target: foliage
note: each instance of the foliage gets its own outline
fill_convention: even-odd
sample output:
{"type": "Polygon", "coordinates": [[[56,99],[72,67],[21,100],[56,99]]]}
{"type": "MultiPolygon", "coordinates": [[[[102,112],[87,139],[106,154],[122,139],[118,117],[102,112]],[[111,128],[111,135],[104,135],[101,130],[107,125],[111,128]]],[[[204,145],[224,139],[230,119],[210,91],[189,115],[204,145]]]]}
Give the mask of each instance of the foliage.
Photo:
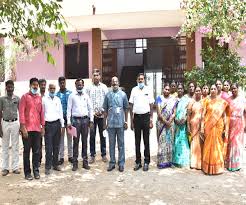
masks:
{"type": "Polygon", "coordinates": [[[180,30],[179,34],[184,33],[190,37],[193,32],[200,31],[206,37],[212,38],[212,37],[219,41],[219,45],[223,46],[225,42],[228,43],[232,40],[239,44],[241,42],[245,39],[246,29],[246,0],[181,0],[181,7],[184,11],[186,16],[185,21],[180,30]]]}
{"type": "Polygon", "coordinates": [[[28,54],[31,50],[26,46],[27,42],[31,42],[32,48],[41,49],[41,51],[46,53],[47,59],[49,63],[54,63],[54,59],[48,50],[49,47],[54,46],[59,47],[61,39],[66,40],[66,34],[64,28],[66,25],[64,18],[60,12],[61,6],[57,1],[53,0],[0,0],[0,37],[8,37],[14,41],[17,45],[21,45],[23,50],[28,54]]]}
{"type": "Polygon", "coordinates": [[[204,69],[198,67],[194,68],[190,71],[185,72],[185,77],[186,83],[195,79],[199,85],[210,84],[208,85],[214,84],[216,79],[221,79],[222,81],[227,80],[231,81],[232,82],[238,82],[241,86],[245,87],[246,85],[246,66],[244,66],[240,65],[240,58],[235,51],[229,50],[222,47],[210,48],[212,47],[207,47],[206,49],[202,50],[202,51],[201,55],[204,60],[204,69]]]}

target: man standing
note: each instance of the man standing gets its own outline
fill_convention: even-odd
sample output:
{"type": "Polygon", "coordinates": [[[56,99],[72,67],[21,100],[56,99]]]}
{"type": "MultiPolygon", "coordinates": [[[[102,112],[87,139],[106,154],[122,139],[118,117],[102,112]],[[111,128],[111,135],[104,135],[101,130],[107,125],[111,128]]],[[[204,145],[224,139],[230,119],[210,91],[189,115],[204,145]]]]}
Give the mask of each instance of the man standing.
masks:
{"type": "Polygon", "coordinates": [[[55,95],[55,90],[56,88],[54,84],[50,84],[49,87],[49,95],[43,98],[43,104],[45,123],[45,149],[46,155],[45,170],[45,174],[48,175],[50,174],[50,170],[53,165],[53,169],[57,171],[61,171],[61,169],[58,165],[58,161],[59,149],[61,132],[61,128],[64,128],[64,123],[62,107],[60,99],[56,96],[55,95]]]}
{"type": "Polygon", "coordinates": [[[118,159],[119,171],[122,172],[124,171],[125,158],[124,135],[124,129],[127,129],[128,107],[129,106],[127,97],[125,93],[119,89],[119,82],[117,77],[113,77],[111,83],[112,87],[112,91],[108,92],[105,98],[103,106],[107,119],[105,119],[105,126],[108,130],[109,140],[110,160],[109,165],[107,171],[112,171],[115,167],[116,162],[115,157],[115,150],[116,140],[117,138],[118,150],[118,159]]]}
{"type": "Polygon", "coordinates": [[[14,83],[12,80],[8,80],[5,84],[7,93],[7,96],[1,97],[0,100],[0,135],[2,138],[2,176],[5,176],[9,174],[9,145],[10,139],[11,137],[12,149],[12,170],[14,174],[20,174],[19,167],[19,130],[20,126],[18,120],[18,115],[19,97],[13,94],[14,90],[14,83]]]}
{"type": "Polygon", "coordinates": [[[65,127],[63,128],[62,129],[60,141],[59,156],[59,165],[62,165],[64,162],[64,144],[65,128],[66,130],[67,142],[68,156],[68,160],[71,164],[73,161],[73,156],[72,141],[72,137],[68,135],[67,128],[67,106],[68,98],[69,96],[72,92],[66,88],[66,79],[63,77],[59,77],[58,80],[59,85],[60,89],[57,93],[56,96],[59,97],[62,105],[63,114],[64,122],[65,127]]]}
{"type": "Polygon", "coordinates": [[[24,147],[23,154],[24,169],[25,179],[29,180],[33,179],[31,174],[30,161],[30,149],[32,149],[32,162],[34,178],[39,179],[40,178],[39,169],[39,162],[40,140],[41,136],[44,136],[44,116],[41,96],[38,95],[38,78],[30,78],[30,91],[22,96],[20,102],[19,110],[20,122],[20,127],[22,135],[23,143],[24,147]]]}
{"type": "Polygon", "coordinates": [[[142,166],[141,161],[141,153],[140,149],[141,141],[141,132],[143,132],[144,150],[144,155],[145,157],[144,162],[143,171],[148,171],[150,161],[150,157],[149,138],[150,129],[153,128],[153,121],[152,123],[153,115],[153,107],[154,99],[152,93],[149,88],[145,85],[145,78],[143,73],[139,73],[137,77],[137,81],[138,85],[132,89],[129,101],[130,103],[131,126],[131,129],[135,131],[135,139],[136,159],[136,163],[134,169],[135,171],[139,170],[142,166]]]}
{"type": "Polygon", "coordinates": [[[73,138],[73,166],[72,171],[76,171],[78,168],[78,156],[79,144],[80,136],[81,134],[82,142],[82,152],[83,164],[83,168],[89,170],[90,168],[88,164],[87,150],[87,146],[88,132],[89,127],[92,128],[93,124],[93,111],[91,102],[89,97],[83,90],[84,85],[84,81],[80,78],[75,81],[76,91],[76,93],[72,93],[69,97],[68,100],[67,111],[68,129],[71,129],[71,125],[72,125],[76,128],[77,132],[77,136],[73,138]]]}
{"type": "MultiPolygon", "coordinates": [[[[40,94],[42,98],[45,96],[46,86],[47,83],[45,79],[39,79],[38,84],[39,82],[40,94]]],[[[42,149],[43,145],[42,147],[43,137],[45,136],[41,136],[40,143],[40,149],[39,156],[40,154],[39,162],[39,166],[41,165],[42,159],[42,149]]]]}
{"type": "Polygon", "coordinates": [[[98,126],[100,138],[101,154],[101,155],[103,162],[107,162],[106,153],[106,140],[104,136],[103,135],[103,120],[104,122],[103,107],[102,109],[104,99],[108,91],[108,89],[106,85],[101,82],[100,81],[100,72],[96,71],[93,74],[93,79],[92,85],[90,85],[87,89],[87,93],[89,96],[92,103],[93,108],[94,120],[94,125],[90,131],[90,153],[91,157],[89,163],[94,163],[95,161],[96,150],[95,147],[96,132],[97,126],[98,126]]]}

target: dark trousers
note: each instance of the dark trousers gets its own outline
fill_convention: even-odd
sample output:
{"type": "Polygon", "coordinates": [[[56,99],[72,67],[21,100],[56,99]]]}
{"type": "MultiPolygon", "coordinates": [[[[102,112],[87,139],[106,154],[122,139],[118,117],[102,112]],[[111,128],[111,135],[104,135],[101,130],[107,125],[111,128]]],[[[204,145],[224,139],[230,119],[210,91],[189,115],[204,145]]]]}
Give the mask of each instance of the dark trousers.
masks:
{"type": "Polygon", "coordinates": [[[73,118],[72,123],[73,126],[76,127],[77,133],[77,137],[73,137],[73,156],[74,164],[78,164],[78,159],[79,143],[80,137],[81,135],[82,147],[82,154],[83,162],[86,163],[87,163],[88,159],[87,152],[87,144],[89,125],[89,119],[88,117],[86,118],[73,118]]]}
{"type": "Polygon", "coordinates": [[[40,165],[42,161],[42,146],[43,142],[42,144],[43,139],[42,135],[40,139],[40,144],[39,157],[39,161],[40,165]]]}
{"type": "Polygon", "coordinates": [[[28,132],[28,138],[22,138],[23,140],[24,149],[23,150],[23,154],[24,172],[25,176],[29,174],[31,174],[30,161],[30,151],[32,148],[32,159],[33,173],[39,173],[39,158],[40,144],[40,140],[41,136],[40,132],[33,131],[29,131],[31,132],[28,132]]]}
{"type": "Polygon", "coordinates": [[[148,164],[150,163],[150,154],[149,139],[150,127],[149,129],[150,119],[150,114],[148,113],[144,114],[134,114],[134,121],[133,119],[135,134],[135,140],[136,158],[136,163],[141,163],[141,153],[140,149],[141,141],[141,133],[143,133],[144,149],[144,158],[145,156],[144,162],[148,164]]]}
{"type": "Polygon", "coordinates": [[[94,125],[92,129],[90,129],[90,155],[93,157],[95,157],[96,153],[95,145],[96,139],[96,134],[97,126],[98,126],[100,138],[100,142],[101,154],[102,157],[106,155],[106,140],[104,136],[103,135],[103,118],[100,118],[94,117],[94,125]]]}
{"type": "Polygon", "coordinates": [[[45,125],[45,165],[45,169],[51,169],[52,166],[55,167],[59,166],[58,165],[58,160],[59,150],[61,131],[61,125],[59,120],[52,122],[46,122],[45,125]]]}

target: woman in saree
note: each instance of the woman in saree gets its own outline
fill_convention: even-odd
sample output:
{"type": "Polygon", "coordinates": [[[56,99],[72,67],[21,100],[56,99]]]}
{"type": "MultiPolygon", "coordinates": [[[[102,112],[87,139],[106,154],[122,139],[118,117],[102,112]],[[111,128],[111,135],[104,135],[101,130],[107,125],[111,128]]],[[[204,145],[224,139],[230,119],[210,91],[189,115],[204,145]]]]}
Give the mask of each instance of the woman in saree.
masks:
{"type": "Polygon", "coordinates": [[[242,157],[243,157],[244,133],[245,128],[246,112],[246,101],[244,97],[238,95],[238,85],[239,84],[235,83],[231,85],[232,95],[230,98],[230,110],[229,108],[230,118],[229,129],[228,148],[226,162],[226,166],[229,171],[237,171],[241,169],[243,160],[242,157]]]}
{"type": "Polygon", "coordinates": [[[203,113],[201,127],[201,134],[204,135],[203,155],[202,162],[202,169],[205,174],[214,175],[223,173],[224,169],[224,149],[225,143],[228,138],[228,125],[226,116],[225,111],[227,107],[228,103],[217,95],[217,89],[216,85],[212,85],[210,89],[210,98],[206,101],[203,109],[203,113]]]}
{"type": "Polygon", "coordinates": [[[187,126],[187,109],[189,102],[193,99],[190,97],[194,95],[193,91],[193,87],[194,85],[192,82],[192,90],[189,85],[189,91],[192,91],[192,92],[189,92],[189,94],[183,96],[180,100],[177,105],[175,119],[175,132],[174,145],[173,160],[173,164],[178,167],[186,167],[190,165],[190,151],[188,139],[187,126]]]}
{"type": "Polygon", "coordinates": [[[200,133],[201,129],[201,124],[203,107],[201,99],[201,93],[202,95],[201,89],[198,85],[195,90],[194,99],[189,103],[187,111],[187,126],[188,132],[190,136],[190,167],[193,168],[197,169],[201,169],[202,152],[203,140],[200,133]]]}
{"type": "Polygon", "coordinates": [[[173,121],[175,116],[176,100],[177,99],[170,95],[170,88],[169,84],[165,84],[163,90],[163,95],[157,97],[156,101],[157,109],[157,113],[158,117],[157,122],[157,136],[158,144],[157,163],[157,167],[161,169],[162,168],[170,167],[172,164],[172,150],[174,134],[174,125],[173,121]]]}

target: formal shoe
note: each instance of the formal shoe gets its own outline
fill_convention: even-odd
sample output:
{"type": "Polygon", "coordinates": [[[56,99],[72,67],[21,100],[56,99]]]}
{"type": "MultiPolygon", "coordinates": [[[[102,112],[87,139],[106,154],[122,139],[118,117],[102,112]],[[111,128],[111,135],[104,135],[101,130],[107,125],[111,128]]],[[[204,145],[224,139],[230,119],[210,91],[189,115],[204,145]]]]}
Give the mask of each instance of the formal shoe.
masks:
{"type": "Polygon", "coordinates": [[[34,179],[33,178],[31,174],[29,174],[25,176],[25,179],[30,181],[34,179]]]}
{"type": "Polygon", "coordinates": [[[45,169],[45,175],[50,175],[50,169],[45,169]]]}
{"type": "Polygon", "coordinates": [[[9,170],[5,169],[3,170],[2,171],[2,176],[7,176],[9,174],[9,170]]]}
{"type": "Polygon", "coordinates": [[[102,159],[102,160],[105,164],[108,160],[106,156],[103,156],[102,159]]]}
{"type": "Polygon", "coordinates": [[[40,174],[38,173],[34,173],[34,178],[36,179],[40,179],[40,174]]]}
{"type": "Polygon", "coordinates": [[[123,172],[124,170],[124,166],[119,166],[119,172],[123,172]]]}
{"type": "Polygon", "coordinates": [[[73,164],[72,171],[77,171],[78,167],[78,164],[73,164]]]}
{"type": "Polygon", "coordinates": [[[136,163],[134,169],[134,171],[136,171],[142,168],[142,165],[140,163],[136,163]]]}
{"type": "Polygon", "coordinates": [[[149,167],[149,164],[145,163],[143,167],[143,171],[148,171],[149,167]]]}
{"type": "Polygon", "coordinates": [[[84,162],[82,167],[87,170],[90,170],[90,165],[89,167],[88,162],[84,162]]]}
{"type": "Polygon", "coordinates": [[[115,169],[115,168],[114,164],[112,167],[112,165],[108,167],[107,170],[109,172],[115,169]]]}
{"type": "Polygon", "coordinates": [[[90,156],[89,163],[89,164],[93,164],[95,161],[95,157],[93,155],[91,158],[90,156]]]}
{"type": "Polygon", "coordinates": [[[14,172],[12,173],[16,174],[20,174],[20,173],[19,169],[17,169],[12,171],[14,172]]]}
{"type": "Polygon", "coordinates": [[[73,159],[74,158],[70,157],[68,158],[68,162],[73,163],[73,159]]]}
{"type": "Polygon", "coordinates": [[[61,171],[61,167],[60,166],[56,166],[52,168],[54,169],[53,170],[57,171],[61,171]]]}
{"type": "Polygon", "coordinates": [[[58,160],[58,165],[62,165],[64,162],[64,158],[60,158],[59,162],[58,160]]]}

